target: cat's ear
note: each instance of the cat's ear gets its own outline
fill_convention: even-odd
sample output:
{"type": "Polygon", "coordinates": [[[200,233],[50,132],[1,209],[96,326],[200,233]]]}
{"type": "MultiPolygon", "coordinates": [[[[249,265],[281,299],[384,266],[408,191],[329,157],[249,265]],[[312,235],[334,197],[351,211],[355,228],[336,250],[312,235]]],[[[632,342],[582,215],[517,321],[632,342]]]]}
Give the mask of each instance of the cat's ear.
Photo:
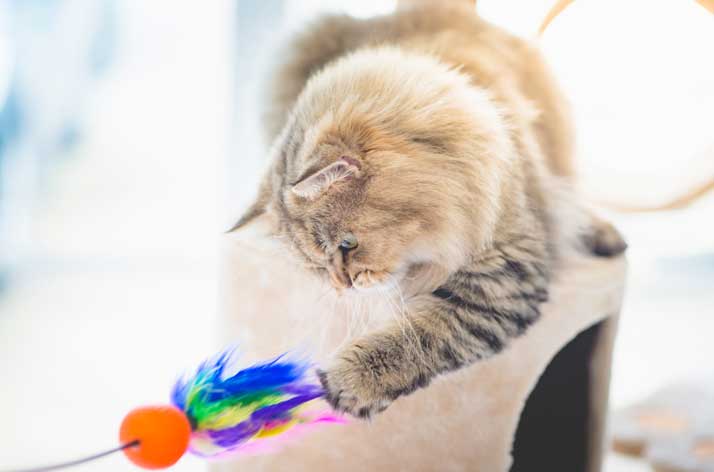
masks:
{"type": "Polygon", "coordinates": [[[346,157],[342,158],[303,179],[292,187],[292,192],[298,196],[309,199],[313,199],[317,197],[327,190],[334,184],[338,182],[360,176],[360,165],[358,161],[354,159],[346,157]]]}
{"type": "Polygon", "coordinates": [[[270,218],[269,211],[270,200],[272,196],[272,181],[270,172],[264,179],[259,188],[258,196],[255,201],[245,212],[235,224],[226,232],[231,233],[243,228],[251,224],[262,221],[267,223],[270,218]]]}

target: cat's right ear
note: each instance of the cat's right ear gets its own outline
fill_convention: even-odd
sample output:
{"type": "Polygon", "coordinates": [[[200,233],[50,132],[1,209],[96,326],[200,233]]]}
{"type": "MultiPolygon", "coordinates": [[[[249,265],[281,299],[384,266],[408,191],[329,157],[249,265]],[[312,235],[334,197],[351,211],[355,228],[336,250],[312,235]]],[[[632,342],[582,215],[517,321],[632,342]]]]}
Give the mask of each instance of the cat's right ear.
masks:
{"type": "Polygon", "coordinates": [[[328,190],[335,183],[360,176],[360,164],[356,159],[345,156],[300,181],[292,187],[292,192],[297,196],[311,200],[328,190]]]}

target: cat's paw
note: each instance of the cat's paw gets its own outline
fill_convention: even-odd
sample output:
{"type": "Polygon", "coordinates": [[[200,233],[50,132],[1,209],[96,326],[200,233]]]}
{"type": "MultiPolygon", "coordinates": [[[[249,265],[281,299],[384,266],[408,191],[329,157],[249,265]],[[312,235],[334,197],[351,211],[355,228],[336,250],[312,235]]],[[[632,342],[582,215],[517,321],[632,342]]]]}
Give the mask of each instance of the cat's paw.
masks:
{"type": "Polygon", "coordinates": [[[628,247],[626,242],[619,231],[610,223],[599,219],[595,219],[589,231],[582,236],[582,241],[587,249],[594,255],[602,257],[611,257],[616,256],[624,252],[628,247]]]}
{"type": "Polygon", "coordinates": [[[318,370],[318,376],[326,393],[325,400],[337,411],[345,413],[361,418],[367,419],[380,412],[384,411],[392,402],[383,386],[379,384],[377,376],[355,360],[342,359],[327,371],[318,370]]]}

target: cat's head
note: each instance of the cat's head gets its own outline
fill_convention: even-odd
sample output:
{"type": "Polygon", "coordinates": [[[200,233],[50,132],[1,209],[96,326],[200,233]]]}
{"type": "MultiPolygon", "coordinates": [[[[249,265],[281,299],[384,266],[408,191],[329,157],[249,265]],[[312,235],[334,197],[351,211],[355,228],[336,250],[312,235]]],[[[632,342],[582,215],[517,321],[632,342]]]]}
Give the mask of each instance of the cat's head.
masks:
{"type": "Polygon", "coordinates": [[[261,187],[259,198],[235,228],[239,228],[259,217],[270,219],[274,232],[304,264],[322,274],[338,289],[353,287],[363,289],[398,282],[425,267],[440,267],[443,273],[455,270],[477,246],[488,244],[493,233],[500,205],[501,183],[511,151],[501,116],[484,93],[469,85],[467,77],[432,59],[387,48],[356,53],[331,65],[311,79],[300,96],[283,132],[274,144],[272,165],[261,187]]]}

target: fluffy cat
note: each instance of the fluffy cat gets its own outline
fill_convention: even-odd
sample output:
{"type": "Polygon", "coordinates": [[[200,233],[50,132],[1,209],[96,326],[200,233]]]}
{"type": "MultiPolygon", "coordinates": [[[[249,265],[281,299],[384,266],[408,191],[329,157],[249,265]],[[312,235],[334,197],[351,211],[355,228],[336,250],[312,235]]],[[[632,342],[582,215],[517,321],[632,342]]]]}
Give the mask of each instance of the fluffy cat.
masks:
{"type": "Polygon", "coordinates": [[[573,136],[567,106],[535,47],[478,18],[471,2],[454,1],[416,2],[392,15],[363,20],[340,16],[324,17],[296,38],[274,77],[267,129],[272,143],[272,163],[260,187],[258,198],[234,229],[262,220],[310,270],[330,281],[337,290],[367,291],[396,283],[406,296],[406,310],[418,343],[411,342],[396,323],[368,333],[344,348],[320,375],[333,408],[366,418],[386,408],[394,399],[427,385],[434,377],[499,353],[540,318],[540,304],[547,299],[549,282],[565,250],[587,250],[601,256],[619,255],[626,246],[614,227],[593,217],[578,205],[573,186],[573,136]]]}

